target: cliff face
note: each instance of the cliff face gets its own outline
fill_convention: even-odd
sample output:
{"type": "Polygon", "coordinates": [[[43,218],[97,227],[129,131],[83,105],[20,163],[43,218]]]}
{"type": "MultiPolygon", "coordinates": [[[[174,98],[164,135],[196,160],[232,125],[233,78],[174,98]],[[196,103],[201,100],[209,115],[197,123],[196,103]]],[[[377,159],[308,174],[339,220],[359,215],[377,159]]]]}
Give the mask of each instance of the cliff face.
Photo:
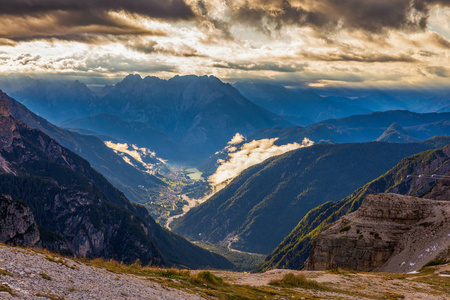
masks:
{"type": "Polygon", "coordinates": [[[39,231],[30,208],[24,204],[16,201],[12,201],[10,198],[0,195],[0,242],[20,246],[34,246],[38,244],[40,239],[39,231]]]}
{"type": "Polygon", "coordinates": [[[448,258],[450,247],[450,202],[431,200],[394,194],[373,194],[367,196],[357,211],[341,218],[318,235],[305,266],[308,270],[324,270],[336,267],[361,271],[402,272],[407,272],[418,270],[428,262],[437,258],[448,258]]]}

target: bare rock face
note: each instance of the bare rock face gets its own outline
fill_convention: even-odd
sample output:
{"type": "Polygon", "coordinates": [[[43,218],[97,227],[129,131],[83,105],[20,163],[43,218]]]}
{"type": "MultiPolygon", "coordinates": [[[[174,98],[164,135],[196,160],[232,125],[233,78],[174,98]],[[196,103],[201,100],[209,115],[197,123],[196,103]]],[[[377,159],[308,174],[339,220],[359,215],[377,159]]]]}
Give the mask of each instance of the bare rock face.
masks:
{"type": "Polygon", "coordinates": [[[7,101],[1,100],[0,103],[0,116],[3,117],[10,117],[10,114],[8,106],[6,102],[7,101]]]}
{"type": "Polygon", "coordinates": [[[361,271],[400,272],[408,272],[418,270],[431,260],[439,258],[449,258],[450,248],[450,202],[431,200],[394,194],[372,194],[367,196],[359,209],[354,213],[344,216],[328,228],[324,229],[315,242],[309,257],[305,264],[306,268],[310,270],[324,270],[336,267],[361,271]]]}
{"type": "Polygon", "coordinates": [[[0,242],[20,246],[34,246],[38,244],[40,239],[40,235],[32,213],[29,207],[22,203],[16,201],[12,201],[10,198],[0,195],[0,242]]]}
{"type": "Polygon", "coordinates": [[[0,148],[8,150],[11,149],[14,139],[20,136],[17,130],[15,120],[11,118],[7,102],[1,98],[0,103],[0,148]]]}

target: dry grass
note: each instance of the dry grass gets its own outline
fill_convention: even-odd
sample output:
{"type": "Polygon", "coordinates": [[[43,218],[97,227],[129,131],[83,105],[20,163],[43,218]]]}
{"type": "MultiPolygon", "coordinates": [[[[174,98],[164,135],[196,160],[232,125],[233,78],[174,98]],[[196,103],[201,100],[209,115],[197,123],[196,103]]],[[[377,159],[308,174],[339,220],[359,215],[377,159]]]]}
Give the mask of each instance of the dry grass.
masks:
{"type": "Polygon", "coordinates": [[[310,280],[306,279],[304,275],[295,275],[291,273],[289,273],[284,275],[282,279],[278,280],[271,281],[269,284],[271,285],[283,287],[295,287],[309,289],[323,289],[321,290],[327,289],[326,287],[320,284],[313,280],[310,280]]]}
{"type": "Polygon", "coordinates": [[[10,287],[7,284],[3,283],[1,284],[0,285],[0,292],[6,292],[13,296],[14,296],[14,294],[10,287]]]}
{"type": "Polygon", "coordinates": [[[0,275],[11,276],[12,276],[8,271],[1,269],[0,270],[0,275]]]}
{"type": "Polygon", "coordinates": [[[39,276],[40,274],[42,278],[47,280],[51,280],[51,277],[45,273],[40,273],[39,276]]]}

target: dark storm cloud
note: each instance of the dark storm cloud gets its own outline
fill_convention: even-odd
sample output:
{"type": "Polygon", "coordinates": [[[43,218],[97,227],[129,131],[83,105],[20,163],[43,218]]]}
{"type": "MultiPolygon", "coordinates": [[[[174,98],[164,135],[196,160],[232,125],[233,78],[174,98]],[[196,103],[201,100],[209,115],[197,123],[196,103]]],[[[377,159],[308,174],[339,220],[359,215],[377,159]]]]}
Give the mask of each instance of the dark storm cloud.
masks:
{"type": "MultiPolygon", "coordinates": [[[[114,11],[124,11],[154,18],[171,19],[191,19],[194,15],[190,6],[186,4],[183,0],[0,0],[0,15],[16,15],[20,16],[27,15],[43,15],[58,11],[77,12],[81,12],[86,13],[92,17],[97,16],[101,16],[103,12],[114,11]]],[[[85,22],[90,22],[88,17],[85,22]]]]}
{"type": "Polygon", "coordinates": [[[278,4],[274,7],[272,2],[270,6],[262,5],[255,5],[248,2],[241,6],[236,7],[232,7],[232,18],[238,22],[250,25],[265,33],[270,33],[270,27],[274,27],[275,30],[280,30],[283,25],[311,26],[316,27],[325,27],[334,25],[330,17],[319,11],[309,11],[299,7],[293,7],[288,0],[281,1],[273,1],[278,4]]]}
{"type": "Polygon", "coordinates": [[[334,62],[335,61],[346,61],[361,62],[372,63],[376,62],[381,63],[386,63],[397,62],[410,63],[417,62],[417,60],[411,56],[405,54],[395,55],[390,55],[379,53],[354,53],[350,52],[342,53],[337,53],[333,52],[329,53],[321,54],[310,52],[301,52],[300,55],[304,58],[309,60],[324,61],[334,62]]]}
{"type": "Polygon", "coordinates": [[[270,33],[271,29],[278,30],[285,25],[307,26],[328,31],[332,31],[341,29],[360,30],[375,33],[382,33],[389,29],[411,31],[425,30],[427,23],[430,9],[433,5],[450,6],[450,0],[314,0],[293,1],[283,0],[268,1],[264,0],[248,1],[243,5],[237,4],[230,0],[229,4],[233,12],[233,17],[236,21],[250,25],[266,33],[270,33]]]}
{"type": "Polygon", "coordinates": [[[192,9],[182,0],[131,0],[127,1],[121,0],[114,1],[110,0],[41,0],[37,1],[29,0],[0,0],[0,38],[8,40],[10,44],[23,41],[50,39],[74,41],[89,43],[99,43],[103,41],[108,41],[119,35],[164,35],[164,33],[143,27],[132,21],[137,15],[171,21],[186,20],[195,17],[192,9]],[[127,13],[128,19],[110,13],[112,12],[123,12],[127,13]]]}

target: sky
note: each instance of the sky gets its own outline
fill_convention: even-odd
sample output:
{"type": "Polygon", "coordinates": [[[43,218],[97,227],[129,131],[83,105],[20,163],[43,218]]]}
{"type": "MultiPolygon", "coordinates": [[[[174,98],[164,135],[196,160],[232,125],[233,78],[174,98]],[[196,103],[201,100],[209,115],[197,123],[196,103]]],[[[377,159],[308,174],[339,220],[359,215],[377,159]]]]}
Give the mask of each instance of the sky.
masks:
{"type": "Polygon", "coordinates": [[[179,74],[214,75],[226,81],[249,80],[273,80],[289,86],[304,85],[314,87],[340,86],[349,87],[419,87],[450,86],[450,0],[175,0],[0,0],[0,74],[23,74],[35,76],[52,76],[81,79],[84,83],[99,83],[119,79],[131,73],[169,78],[179,74]]]}

